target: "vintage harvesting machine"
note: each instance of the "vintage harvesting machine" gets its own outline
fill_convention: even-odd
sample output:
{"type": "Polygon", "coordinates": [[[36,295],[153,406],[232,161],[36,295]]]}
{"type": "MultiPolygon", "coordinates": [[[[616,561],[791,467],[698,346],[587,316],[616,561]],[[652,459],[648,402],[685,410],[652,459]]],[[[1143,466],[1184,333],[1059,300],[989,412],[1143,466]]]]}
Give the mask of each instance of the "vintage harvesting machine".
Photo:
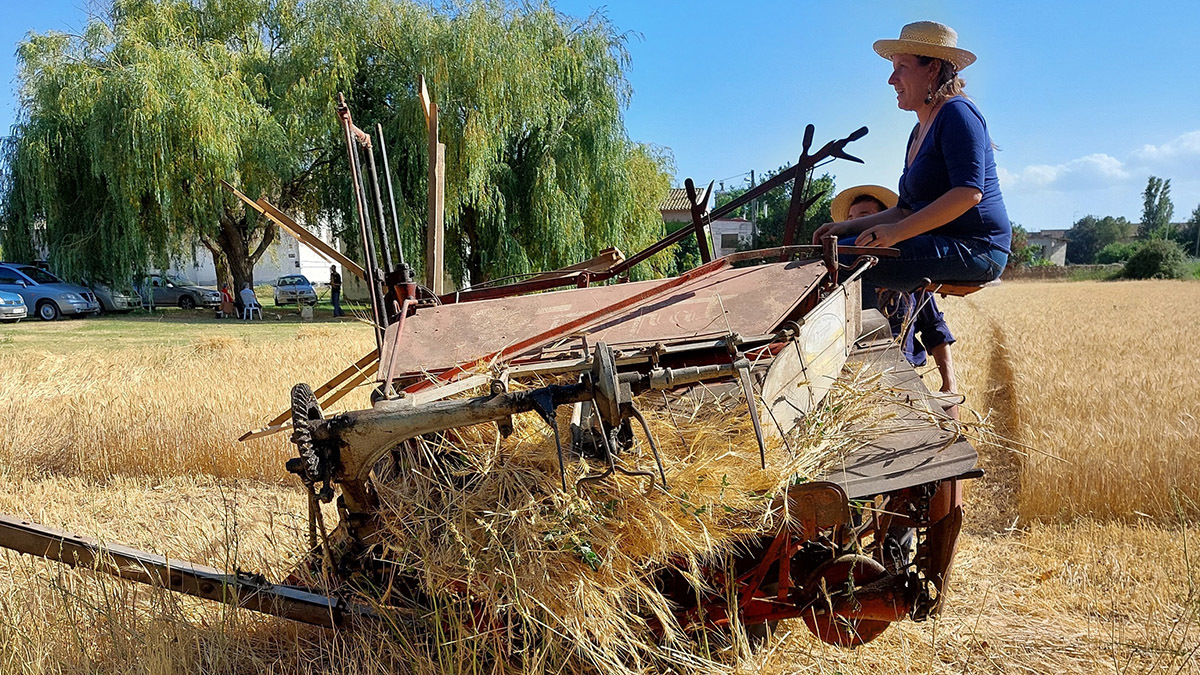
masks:
{"type": "MultiPolygon", "coordinates": [[[[321,387],[295,386],[291,409],[247,437],[289,430],[298,453],[286,466],[306,486],[310,507],[311,563],[333,577],[382,574],[373,541],[380,524],[374,480],[387,473],[392,450],[434,434],[472,425],[495,424],[501,436],[512,430],[513,416],[531,411],[545,420],[556,442],[562,491],[586,491],[617,473],[641,477],[651,489],[671,490],[670,478],[637,400],[649,391],[682,395],[721,388],[739,393],[748,409],[764,466],[771,437],[786,437],[821,401],[849,358],[869,364],[898,395],[891,411],[901,424],[850,454],[823,479],[795,484],[781,497],[793,518],[740,550],[734,567],[709,570],[706,586],[735,592],[702,594],[683,576],[664,571],[657,582],[683,626],[763,625],[798,616],[825,642],[851,647],[871,640],[897,619],[925,620],[941,606],[963,516],[962,483],[979,475],[976,452],[954,425],[917,423],[921,415],[947,420],[945,403],[929,392],[895,346],[888,323],[877,311],[861,309],[861,276],[887,249],[840,248],[832,237],[817,246],[795,245],[805,210],[817,199],[804,188],[815,165],[836,158],[858,162],[844,148],[867,133],[865,127],[812,151],[813,126],[808,126],[796,164],[719,208],[707,210],[712,184],[702,190],[686,182],[693,222],[627,259],[610,251],[595,260],[512,283],[442,293],[435,274],[422,286],[403,257],[381,128],[375,138],[356,127],[343,103],[339,109],[355,196],[364,265],[321,243],[271,203],[237,194],[251,207],[360,277],[369,291],[377,349],[321,387]],[[705,226],[789,181],[794,181],[783,246],[712,258],[705,226]],[[702,263],[674,279],[628,282],[628,271],[686,237],[695,237],[702,263]],[[328,416],[325,411],[347,392],[373,379],[372,407],[328,416]],[[590,472],[569,482],[562,463],[585,458],[590,472]],[[630,448],[647,446],[656,464],[634,465],[630,448]],[[336,500],[337,524],[327,528],[319,505],[336,500]],[[380,190],[375,151],[382,153],[386,190],[380,190]],[[558,432],[562,415],[571,415],[570,436],[558,432]],[[385,218],[384,199],[392,200],[392,233],[385,218]]],[[[0,546],[301,622],[331,627],[376,616],[376,610],[348,595],[255,576],[198,566],[4,517],[0,519],[0,546]]],[[[440,228],[440,191],[435,106],[426,99],[431,131],[430,233],[440,228]]]]}

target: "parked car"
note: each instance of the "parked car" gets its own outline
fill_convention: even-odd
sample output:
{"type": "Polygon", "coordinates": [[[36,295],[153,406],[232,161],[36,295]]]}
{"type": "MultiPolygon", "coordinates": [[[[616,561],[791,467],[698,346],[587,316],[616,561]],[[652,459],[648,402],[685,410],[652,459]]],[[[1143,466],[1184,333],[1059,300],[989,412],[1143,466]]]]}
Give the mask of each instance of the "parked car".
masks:
{"type": "Polygon", "coordinates": [[[199,306],[213,308],[219,307],[221,299],[220,293],[214,289],[199,286],[187,279],[173,275],[163,274],[153,274],[144,278],[138,290],[144,302],[152,298],[154,306],[177,306],[183,309],[192,309],[199,306]]]}
{"type": "Polygon", "coordinates": [[[79,316],[99,313],[100,306],[91,290],[79,285],[66,283],[49,272],[31,265],[16,263],[0,263],[0,290],[16,293],[22,297],[27,308],[33,308],[38,317],[51,322],[63,315],[75,315],[79,316]]]}
{"type": "Polygon", "coordinates": [[[287,275],[277,279],[274,285],[274,302],[276,306],[293,303],[315,304],[317,300],[317,295],[313,286],[304,275],[287,275]]]}
{"type": "Polygon", "coordinates": [[[138,293],[131,288],[122,289],[110,284],[102,282],[94,282],[90,284],[94,292],[103,312],[126,313],[142,307],[142,300],[138,293]]]}
{"type": "Polygon", "coordinates": [[[27,317],[27,306],[21,296],[16,293],[4,291],[0,291],[0,322],[13,323],[19,322],[23,318],[27,317]]]}

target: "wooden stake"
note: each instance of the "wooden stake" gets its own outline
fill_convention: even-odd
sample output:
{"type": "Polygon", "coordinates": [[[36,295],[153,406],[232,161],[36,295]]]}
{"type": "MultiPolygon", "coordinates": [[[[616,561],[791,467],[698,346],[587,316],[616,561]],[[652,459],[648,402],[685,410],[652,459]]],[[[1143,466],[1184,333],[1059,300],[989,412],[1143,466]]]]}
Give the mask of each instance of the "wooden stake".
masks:
{"type": "Polygon", "coordinates": [[[445,294],[444,270],[444,180],[445,145],[438,140],[439,132],[438,106],[432,99],[422,75],[419,80],[419,91],[427,122],[429,166],[428,179],[428,211],[425,268],[425,285],[438,295],[445,294]]]}

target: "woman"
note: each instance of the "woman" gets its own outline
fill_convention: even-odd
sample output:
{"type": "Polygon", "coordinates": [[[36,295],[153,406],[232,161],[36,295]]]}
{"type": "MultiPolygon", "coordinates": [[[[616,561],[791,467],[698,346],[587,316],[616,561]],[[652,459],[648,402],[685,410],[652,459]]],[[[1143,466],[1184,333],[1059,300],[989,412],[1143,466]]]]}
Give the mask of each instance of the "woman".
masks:
{"type": "Polygon", "coordinates": [[[873,45],[876,52],[893,63],[893,72],[888,81],[896,90],[898,108],[915,112],[919,121],[910,136],[904,170],[899,183],[899,201],[896,206],[874,215],[821,226],[814,235],[814,244],[830,233],[844,238],[841,245],[899,248],[899,258],[884,258],[863,276],[868,284],[903,291],[914,290],[927,278],[933,281],[984,282],[998,278],[1007,263],[1012,232],[1000,192],[990,137],[979,109],[962,94],[963,84],[957,73],[975,61],[975,54],[956,47],[957,35],[951,28],[934,22],[919,22],[905,25],[898,40],[879,40],[873,45]]]}

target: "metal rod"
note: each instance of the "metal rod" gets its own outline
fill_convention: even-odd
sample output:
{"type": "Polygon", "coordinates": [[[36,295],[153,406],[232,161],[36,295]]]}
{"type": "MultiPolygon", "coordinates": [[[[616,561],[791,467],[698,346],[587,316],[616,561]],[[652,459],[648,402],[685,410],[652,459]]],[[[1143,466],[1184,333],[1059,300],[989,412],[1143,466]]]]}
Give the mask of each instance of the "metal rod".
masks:
{"type": "Polygon", "coordinates": [[[373,320],[382,345],[383,328],[387,325],[381,276],[379,270],[379,262],[369,212],[369,206],[366,194],[365,178],[363,175],[360,154],[357,147],[353,151],[354,173],[363,221],[363,229],[362,234],[364,243],[366,260],[369,266],[368,273],[372,295],[372,306],[373,320]]]}
{"type": "Polygon", "coordinates": [[[377,124],[377,135],[383,162],[383,168],[391,209],[398,258],[397,262],[402,266],[406,264],[404,256],[400,227],[398,219],[398,212],[392,184],[390,164],[388,159],[385,140],[381,124],[377,124]]]}
{"type": "Polygon", "coordinates": [[[343,128],[351,174],[351,179],[358,214],[360,234],[364,244],[364,256],[365,270],[368,278],[366,282],[372,303],[372,312],[375,323],[374,331],[376,343],[376,354],[381,351],[383,339],[383,324],[378,321],[378,310],[382,304],[382,299],[378,294],[373,256],[368,252],[369,236],[367,214],[360,184],[359,167],[355,145],[354,127],[349,110],[341,94],[339,94],[337,112],[343,128]]]}
{"type": "Polygon", "coordinates": [[[124,579],[301,622],[333,628],[343,623],[350,615],[373,619],[376,615],[369,607],[326,596],[303,589],[269,583],[263,578],[242,573],[228,574],[214,568],[168,558],[116,544],[104,544],[96,540],[50,528],[9,516],[0,515],[0,546],[20,552],[53,560],[76,568],[101,572],[124,579]]]}
{"type": "Polygon", "coordinates": [[[389,243],[381,191],[379,183],[373,147],[367,147],[366,151],[369,161],[371,192],[375,202],[377,230],[383,250],[383,270],[391,271],[394,261],[389,243]]]}

